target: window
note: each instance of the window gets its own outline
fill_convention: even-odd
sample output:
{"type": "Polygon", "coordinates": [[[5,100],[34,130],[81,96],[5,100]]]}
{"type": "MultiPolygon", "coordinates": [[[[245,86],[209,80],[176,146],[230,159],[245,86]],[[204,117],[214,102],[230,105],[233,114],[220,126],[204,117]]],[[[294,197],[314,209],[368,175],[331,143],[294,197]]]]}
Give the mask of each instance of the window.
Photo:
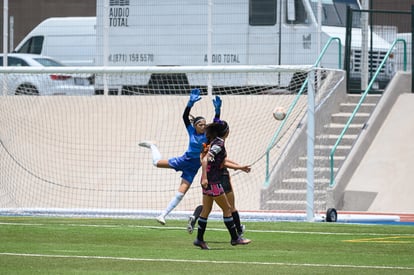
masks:
{"type": "MultiPolygon", "coordinates": [[[[340,17],[341,22],[343,22],[344,26],[346,23],[346,19],[347,7],[351,7],[350,8],[355,10],[359,10],[359,6],[358,5],[355,1],[343,0],[335,0],[335,6],[338,12],[338,16],[340,17]]],[[[356,12],[358,13],[353,13],[353,24],[352,22],[353,27],[360,27],[360,22],[361,18],[360,17],[360,13],[356,12]]]]}
{"type": "Polygon", "coordinates": [[[33,37],[32,37],[24,43],[22,47],[16,52],[18,53],[26,53],[37,54],[41,54],[44,38],[43,36],[35,36],[33,37]]]}
{"type": "Polygon", "coordinates": [[[276,14],[277,10],[277,0],[250,0],[249,5],[249,24],[253,26],[272,26],[276,24],[276,20],[277,18],[276,14]]]}
{"type": "MultiPolygon", "coordinates": [[[[348,6],[353,9],[360,9],[356,1],[357,0],[323,0],[322,3],[322,24],[329,26],[337,26],[346,27],[346,10],[348,6]]],[[[311,0],[311,5],[317,19],[317,8],[318,0],[311,0]]],[[[359,25],[360,18],[353,18],[353,23],[357,23],[359,25]]]]}
{"type": "Polygon", "coordinates": [[[27,62],[20,58],[12,57],[8,57],[8,65],[11,66],[29,66],[27,62]]]}
{"type": "MultiPolygon", "coordinates": [[[[25,61],[19,58],[13,57],[8,57],[8,66],[29,66],[29,64],[25,61]]],[[[0,57],[0,66],[3,66],[3,57],[0,57]]]]}
{"type": "Polygon", "coordinates": [[[307,24],[309,23],[308,18],[308,16],[304,6],[302,0],[294,0],[295,10],[295,20],[288,20],[288,15],[287,17],[288,9],[288,5],[286,5],[286,22],[290,24],[307,24]]]}
{"type": "Polygon", "coordinates": [[[35,58],[33,59],[44,66],[48,67],[49,66],[62,66],[64,65],[54,60],[46,58],[35,58]]]}

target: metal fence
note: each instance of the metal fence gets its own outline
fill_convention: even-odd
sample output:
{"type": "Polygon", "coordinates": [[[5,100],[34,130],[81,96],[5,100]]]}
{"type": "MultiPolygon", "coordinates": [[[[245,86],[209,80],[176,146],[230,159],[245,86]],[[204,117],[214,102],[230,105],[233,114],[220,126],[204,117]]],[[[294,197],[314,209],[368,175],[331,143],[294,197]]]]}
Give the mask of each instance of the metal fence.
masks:
{"type": "MultiPolygon", "coordinates": [[[[364,90],[369,82],[372,78],[383,59],[394,40],[400,38],[405,40],[407,44],[407,70],[412,72],[412,45],[411,40],[413,27],[412,18],[412,11],[376,10],[361,10],[347,9],[347,31],[345,45],[345,53],[344,68],[347,73],[347,86],[349,92],[360,92],[364,90]],[[361,30],[362,34],[362,41],[355,41],[355,29],[361,30]],[[354,44],[360,44],[360,52],[352,48],[354,44]],[[361,81],[355,81],[355,76],[351,76],[351,72],[360,74],[356,79],[361,81]],[[359,64],[360,68],[355,69],[355,64],[359,64]],[[406,21],[411,23],[407,26],[406,21]]],[[[381,73],[382,75],[379,79],[373,90],[382,92],[396,71],[403,70],[404,51],[402,43],[394,51],[386,65],[381,73]]]]}

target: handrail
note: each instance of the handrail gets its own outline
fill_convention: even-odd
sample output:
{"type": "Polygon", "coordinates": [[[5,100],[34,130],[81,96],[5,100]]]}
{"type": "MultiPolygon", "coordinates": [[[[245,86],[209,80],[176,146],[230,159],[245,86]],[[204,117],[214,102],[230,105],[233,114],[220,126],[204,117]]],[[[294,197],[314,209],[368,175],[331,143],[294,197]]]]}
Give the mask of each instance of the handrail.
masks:
{"type": "Polygon", "coordinates": [[[334,186],[335,182],[334,181],[334,154],[339,144],[342,140],[352,121],[366,97],[371,88],[385,63],[391,54],[395,46],[399,42],[403,42],[404,50],[403,60],[404,72],[407,68],[407,63],[406,42],[404,39],[398,38],[397,40],[396,38],[380,64],[370,82],[350,117],[344,127],[336,142],[331,150],[330,155],[330,187],[334,186]]]}
{"type": "MultiPolygon", "coordinates": [[[[265,181],[264,185],[266,188],[269,184],[270,175],[269,170],[269,165],[270,151],[274,146],[277,139],[287,120],[294,108],[298,101],[300,96],[302,95],[306,88],[308,83],[308,78],[306,78],[293,102],[287,111],[285,118],[279,126],[272,138],[266,150],[266,170],[265,181]]],[[[342,49],[341,41],[339,37],[331,37],[327,42],[322,50],[312,68],[318,67],[321,61],[332,41],[337,40],[338,42],[338,67],[340,68],[342,67],[341,58],[342,53],[341,49],[342,49]]]]}

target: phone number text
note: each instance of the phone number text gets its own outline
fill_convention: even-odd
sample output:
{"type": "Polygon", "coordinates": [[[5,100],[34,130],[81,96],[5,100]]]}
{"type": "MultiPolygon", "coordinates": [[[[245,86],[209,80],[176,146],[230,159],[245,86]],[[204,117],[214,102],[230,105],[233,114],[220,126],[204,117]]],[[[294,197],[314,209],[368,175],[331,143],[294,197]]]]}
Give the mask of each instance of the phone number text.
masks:
{"type": "Polygon", "coordinates": [[[110,54],[108,58],[108,61],[114,63],[149,63],[154,62],[154,54],[144,54],[136,53],[128,54],[120,53],[118,54],[110,54]]]}

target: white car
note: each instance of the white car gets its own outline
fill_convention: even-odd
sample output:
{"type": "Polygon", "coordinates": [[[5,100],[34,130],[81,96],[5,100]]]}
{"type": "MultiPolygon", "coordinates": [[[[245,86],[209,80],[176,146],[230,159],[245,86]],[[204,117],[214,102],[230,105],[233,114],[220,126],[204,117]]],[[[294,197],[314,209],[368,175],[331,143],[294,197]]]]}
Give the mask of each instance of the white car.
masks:
{"type": "MultiPolygon", "coordinates": [[[[4,78],[6,78],[7,91],[9,95],[90,95],[94,95],[94,79],[92,75],[79,74],[45,73],[39,74],[17,73],[15,74],[0,74],[0,85],[4,85],[4,78]]],[[[64,65],[50,57],[32,54],[15,54],[11,53],[7,55],[8,57],[8,66],[25,66],[38,67],[47,66],[60,67],[64,65]]],[[[3,66],[3,53],[0,56],[0,66],[3,66]]]]}

